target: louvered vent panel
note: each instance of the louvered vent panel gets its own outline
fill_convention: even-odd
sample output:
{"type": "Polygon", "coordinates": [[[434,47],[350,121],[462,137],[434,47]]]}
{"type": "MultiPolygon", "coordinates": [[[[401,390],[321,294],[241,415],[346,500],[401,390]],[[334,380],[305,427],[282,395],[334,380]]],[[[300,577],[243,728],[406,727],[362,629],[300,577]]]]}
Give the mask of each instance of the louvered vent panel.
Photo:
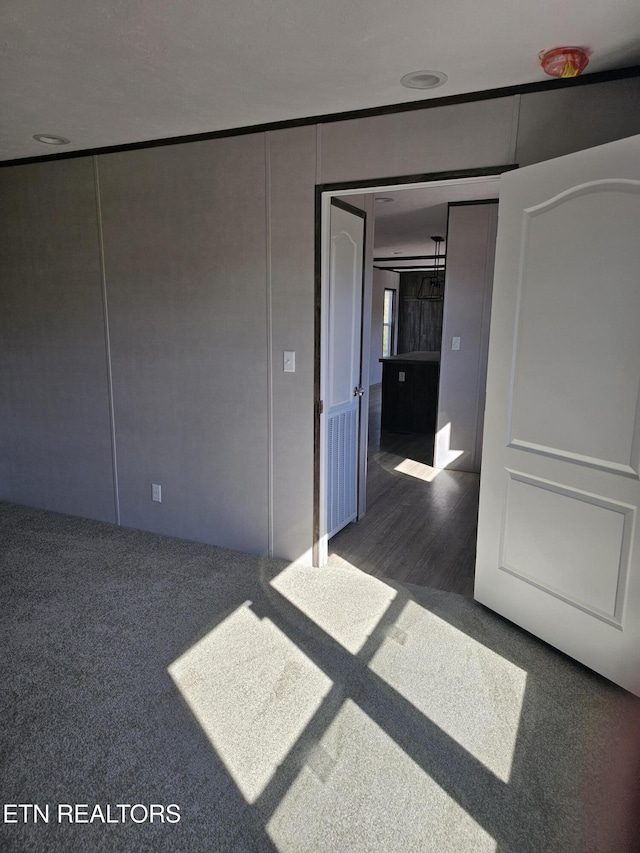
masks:
{"type": "Polygon", "coordinates": [[[357,437],[357,412],[352,410],[338,414],[328,419],[328,534],[330,537],[356,517],[357,437]]]}

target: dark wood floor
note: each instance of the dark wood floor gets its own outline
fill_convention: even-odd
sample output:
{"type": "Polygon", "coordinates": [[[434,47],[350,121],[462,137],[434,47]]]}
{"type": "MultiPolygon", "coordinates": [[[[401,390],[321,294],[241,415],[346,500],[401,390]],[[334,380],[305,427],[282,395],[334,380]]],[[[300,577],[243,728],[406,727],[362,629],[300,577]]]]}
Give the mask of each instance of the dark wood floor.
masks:
{"type": "Polygon", "coordinates": [[[479,478],[477,474],[434,469],[430,466],[433,456],[433,436],[416,434],[404,435],[380,432],[381,393],[379,385],[371,388],[369,416],[369,450],[367,488],[367,515],[360,521],[349,525],[333,537],[329,544],[329,564],[336,566],[350,564],[370,574],[472,596],[474,574],[479,478]]]}

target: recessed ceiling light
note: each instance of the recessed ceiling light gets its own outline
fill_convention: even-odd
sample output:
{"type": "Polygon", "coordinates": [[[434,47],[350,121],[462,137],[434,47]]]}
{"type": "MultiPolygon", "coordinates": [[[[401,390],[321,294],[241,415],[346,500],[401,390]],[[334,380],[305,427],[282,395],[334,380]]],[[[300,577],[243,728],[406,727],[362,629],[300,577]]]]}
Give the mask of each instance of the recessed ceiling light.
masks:
{"type": "Polygon", "coordinates": [[[448,78],[445,73],[437,71],[427,70],[413,72],[406,75],[400,81],[404,87],[418,89],[430,89],[438,87],[447,82],[448,78]]]}
{"type": "Polygon", "coordinates": [[[52,134],[36,134],[32,137],[37,141],[45,144],[54,145],[62,145],[69,144],[70,140],[64,137],[52,134]]]}
{"type": "Polygon", "coordinates": [[[392,202],[395,200],[393,198],[389,197],[376,197],[375,199],[376,203],[387,203],[392,202]]]}

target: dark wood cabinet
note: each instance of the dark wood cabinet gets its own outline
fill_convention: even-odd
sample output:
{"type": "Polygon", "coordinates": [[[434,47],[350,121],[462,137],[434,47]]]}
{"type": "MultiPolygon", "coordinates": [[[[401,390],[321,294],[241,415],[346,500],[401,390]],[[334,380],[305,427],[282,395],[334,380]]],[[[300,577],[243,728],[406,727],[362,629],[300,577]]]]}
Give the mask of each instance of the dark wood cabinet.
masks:
{"type": "Polygon", "coordinates": [[[414,352],[380,359],[383,366],[381,429],[393,432],[405,432],[434,433],[436,422],[440,358],[440,352],[414,352]]]}

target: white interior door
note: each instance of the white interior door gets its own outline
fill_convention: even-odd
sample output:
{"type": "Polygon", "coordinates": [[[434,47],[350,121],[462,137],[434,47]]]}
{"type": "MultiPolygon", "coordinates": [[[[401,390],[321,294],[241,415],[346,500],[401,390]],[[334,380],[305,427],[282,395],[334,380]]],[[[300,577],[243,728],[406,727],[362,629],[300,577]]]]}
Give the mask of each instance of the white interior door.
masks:
{"type": "Polygon", "coordinates": [[[328,311],[328,373],[325,398],[326,426],[327,490],[327,536],[331,537],[350,522],[356,519],[358,510],[358,461],[360,402],[363,391],[360,384],[364,232],[364,214],[337,205],[334,200],[331,207],[328,311]]]}
{"type": "Polygon", "coordinates": [[[634,137],[508,173],[502,178],[490,342],[481,485],[475,597],[479,601],[617,683],[638,694],[640,685],[640,553],[636,520],[640,494],[640,137],[634,137]]]}

